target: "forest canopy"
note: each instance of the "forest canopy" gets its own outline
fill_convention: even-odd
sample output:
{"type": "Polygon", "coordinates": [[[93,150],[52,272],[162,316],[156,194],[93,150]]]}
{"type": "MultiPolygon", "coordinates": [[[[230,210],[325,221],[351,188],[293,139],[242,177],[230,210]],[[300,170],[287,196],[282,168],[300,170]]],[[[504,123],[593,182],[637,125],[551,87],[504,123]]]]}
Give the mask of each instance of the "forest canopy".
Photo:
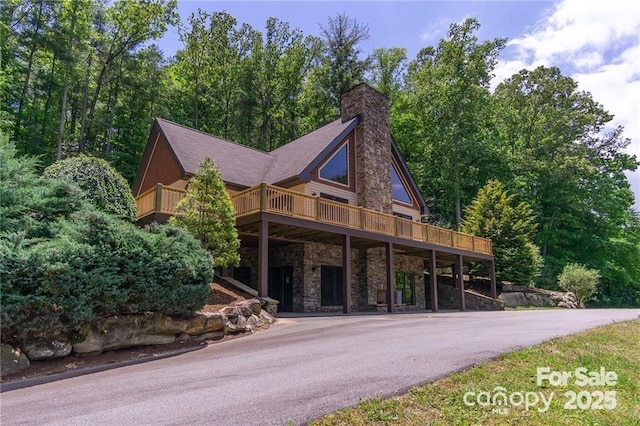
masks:
{"type": "Polygon", "coordinates": [[[62,158],[82,153],[104,158],[131,182],[143,152],[153,118],[160,117],[263,150],[271,150],[339,116],[337,97],[344,89],[366,81],[390,98],[392,133],[431,210],[432,223],[459,229],[466,208],[489,180],[500,182],[517,201],[531,206],[536,227],[531,239],[544,259],[544,268],[536,284],[557,289],[557,276],[568,263],[579,263],[602,274],[596,302],[605,305],[640,305],[640,221],[633,207],[634,197],[625,174],[636,169],[639,161],[624,150],[630,142],[624,135],[624,129],[611,127],[612,115],[588,93],[578,89],[578,83],[551,65],[522,70],[490,89],[494,69],[507,40],[502,38],[482,41],[476,37],[481,24],[473,18],[451,25],[445,37],[434,46],[426,46],[412,59],[402,46],[363,51],[363,42],[370,36],[367,24],[340,13],[321,22],[319,34],[305,34],[292,24],[273,17],[256,29],[225,12],[199,11],[181,20],[174,0],[43,0],[39,1],[5,0],[0,8],[0,130],[11,139],[21,154],[39,155],[44,166],[62,158]],[[183,46],[173,57],[166,57],[156,43],[171,26],[177,26],[183,46]]]}

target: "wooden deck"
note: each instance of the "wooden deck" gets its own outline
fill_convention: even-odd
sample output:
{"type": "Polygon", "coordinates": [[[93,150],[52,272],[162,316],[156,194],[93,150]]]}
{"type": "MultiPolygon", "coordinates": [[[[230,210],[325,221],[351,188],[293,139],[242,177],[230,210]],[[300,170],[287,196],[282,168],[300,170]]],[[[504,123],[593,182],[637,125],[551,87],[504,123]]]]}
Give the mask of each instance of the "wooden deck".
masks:
{"type": "MultiPolygon", "coordinates": [[[[345,204],[265,184],[262,184],[236,194],[231,198],[237,218],[260,212],[270,213],[376,233],[414,241],[418,241],[492,256],[491,240],[405,219],[363,208],[345,204]]],[[[158,184],[153,188],[136,197],[139,220],[155,213],[170,215],[175,214],[175,205],[184,197],[185,191],[158,184]]]]}

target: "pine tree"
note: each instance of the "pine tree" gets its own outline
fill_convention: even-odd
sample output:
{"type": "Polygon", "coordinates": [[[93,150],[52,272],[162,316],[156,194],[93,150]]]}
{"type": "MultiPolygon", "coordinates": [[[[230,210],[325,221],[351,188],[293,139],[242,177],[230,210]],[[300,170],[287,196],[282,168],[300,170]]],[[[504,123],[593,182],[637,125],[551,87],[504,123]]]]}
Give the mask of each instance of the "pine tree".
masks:
{"type": "Polygon", "coordinates": [[[239,257],[238,250],[240,245],[236,228],[234,212],[230,197],[226,189],[219,170],[211,158],[205,157],[200,164],[200,170],[190,179],[186,195],[176,206],[177,215],[172,217],[169,222],[185,229],[201,242],[203,247],[211,252],[216,267],[222,267],[239,264],[239,257]]]}
{"type": "Polygon", "coordinates": [[[501,182],[490,180],[478,193],[474,200],[465,210],[465,218],[462,224],[463,232],[491,239],[495,258],[496,274],[498,281],[509,281],[521,284],[530,284],[535,276],[539,273],[542,263],[538,248],[530,241],[536,229],[533,213],[529,205],[524,201],[514,206],[514,195],[508,193],[501,182]]]}

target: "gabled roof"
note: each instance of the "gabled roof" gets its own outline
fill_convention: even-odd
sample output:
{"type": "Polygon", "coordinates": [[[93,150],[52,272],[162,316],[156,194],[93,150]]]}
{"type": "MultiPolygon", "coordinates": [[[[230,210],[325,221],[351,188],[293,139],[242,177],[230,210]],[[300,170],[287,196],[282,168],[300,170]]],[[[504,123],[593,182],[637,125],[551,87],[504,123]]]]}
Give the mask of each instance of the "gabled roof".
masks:
{"type": "Polygon", "coordinates": [[[159,118],[155,119],[171,149],[184,176],[193,175],[198,168],[201,160],[206,156],[212,158],[218,166],[225,182],[247,187],[251,187],[263,182],[273,184],[294,178],[307,178],[310,172],[337,144],[341,142],[358,123],[358,117],[344,123],[338,119],[269,153],[242,145],[159,118]]]}
{"type": "Polygon", "coordinates": [[[358,124],[359,118],[356,117],[343,123],[340,118],[320,128],[278,148],[270,153],[275,159],[265,176],[265,182],[275,184],[294,177],[299,177],[306,181],[309,180],[309,175],[312,169],[325,158],[328,153],[332,151],[336,144],[340,143],[358,124]]]}
{"type": "Polygon", "coordinates": [[[254,186],[261,182],[274,159],[268,153],[213,136],[209,134],[177,124],[167,120],[156,118],[159,126],[174,154],[179,166],[182,170],[184,175],[193,175],[197,170],[202,159],[207,155],[214,160],[221,172],[224,181],[247,187],[254,186]]]}

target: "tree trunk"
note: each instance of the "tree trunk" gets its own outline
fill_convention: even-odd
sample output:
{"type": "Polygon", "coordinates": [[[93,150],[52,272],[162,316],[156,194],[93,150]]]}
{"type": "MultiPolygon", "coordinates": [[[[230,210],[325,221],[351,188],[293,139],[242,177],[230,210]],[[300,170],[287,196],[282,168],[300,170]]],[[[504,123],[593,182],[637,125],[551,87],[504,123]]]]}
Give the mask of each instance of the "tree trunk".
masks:
{"type": "Polygon", "coordinates": [[[16,121],[14,129],[14,138],[18,139],[18,133],[20,130],[22,123],[22,116],[27,93],[30,81],[33,65],[34,57],[37,50],[37,44],[36,39],[39,34],[41,27],[41,20],[44,4],[41,0],[36,21],[36,25],[31,45],[31,48],[28,59],[27,71],[19,100],[18,111],[16,117],[16,121]]]}
{"type": "Polygon", "coordinates": [[[83,90],[83,97],[81,111],[81,125],[79,138],[78,151],[81,152],[85,152],[86,146],[86,140],[85,136],[87,120],[87,113],[88,91],[89,80],[92,62],[93,53],[90,53],[87,62],[87,70],[85,74],[85,80],[83,90]]]}
{"type": "Polygon", "coordinates": [[[67,52],[64,81],[62,98],[61,103],[61,109],[59,123],[57,143],[57,149],[56,160],[60,160],[62,157],[62,151],[64,136],[64,131],[66,115],[66,107],[68,95],[68,90],[70,69],[72,58],[75,25],[76,21],[77,2],[74,2],[72,19],[70,31],[70,37],[67,52]]]}

